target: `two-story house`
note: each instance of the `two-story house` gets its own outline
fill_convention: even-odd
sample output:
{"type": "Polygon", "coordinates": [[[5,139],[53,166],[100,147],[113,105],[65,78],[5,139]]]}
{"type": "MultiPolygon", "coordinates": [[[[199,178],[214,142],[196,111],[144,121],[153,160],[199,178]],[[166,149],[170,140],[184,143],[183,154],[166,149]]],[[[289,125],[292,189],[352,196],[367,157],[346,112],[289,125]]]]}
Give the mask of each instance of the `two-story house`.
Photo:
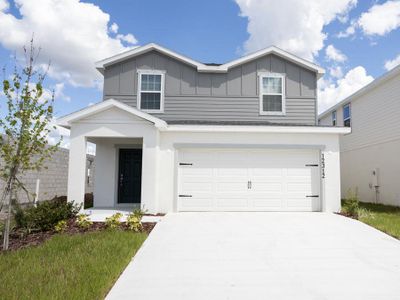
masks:
{"type": "Polygon", "coordinates": [[[351,126],[351,133],[341,136],[340,140],[341,156],[341,177],[342,195],[346,195],[349,190],[356,191],[361,201],[382,203],[400,206],[400,157],[400,65],[385,74],[337,104],[327,110],[319,116],[319,124],[327,126],[351,126]]]}
{"type": "Polygon", "coordinates": [[[350,132],[349,128],[317,126],[317,80],[325,73],[321,67],[275,47],[268,48],[224,64],[207,64],[201,63],[155,44],[149,44],[97,62],[97,68],[104,76],[104,101],[61,118],[58,123],[71,129],[68,198],[77,202],[82,202],[84,191],[86,142],[96,143],[96,175],[94,181],[94,207],[109,207],[140,206],[152,213],[180,211],[340,211],[340,188],[339,135],[350,132]]]}

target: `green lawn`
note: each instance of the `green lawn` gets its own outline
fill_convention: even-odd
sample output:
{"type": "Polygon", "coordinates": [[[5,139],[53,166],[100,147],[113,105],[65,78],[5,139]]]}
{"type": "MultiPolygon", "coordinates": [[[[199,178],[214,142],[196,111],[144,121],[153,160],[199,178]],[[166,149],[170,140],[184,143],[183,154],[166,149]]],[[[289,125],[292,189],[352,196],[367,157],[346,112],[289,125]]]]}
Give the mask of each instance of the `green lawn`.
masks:
{"type": "MultiPolygon", "coordinates": [[[[360,203],[360,207],[367,210],[370,213],[365,213],[360,216],[359,220],[384,232],[400,240],[400,207],[391,206],[379,204],[367,203],[360,203]]],[[[343,206],[347,205],[344,201],[343,206]]]]}
{"type": "Polygon", "coordinates": [[[12,252],[0,254],[0,299],[16,299],[103,299],[120,274],[147,237],[147,233],[135,233],[128,231],[102,231],[90,233],[73,235],[56,235],[41,246],[28,248],[12,252]]]}

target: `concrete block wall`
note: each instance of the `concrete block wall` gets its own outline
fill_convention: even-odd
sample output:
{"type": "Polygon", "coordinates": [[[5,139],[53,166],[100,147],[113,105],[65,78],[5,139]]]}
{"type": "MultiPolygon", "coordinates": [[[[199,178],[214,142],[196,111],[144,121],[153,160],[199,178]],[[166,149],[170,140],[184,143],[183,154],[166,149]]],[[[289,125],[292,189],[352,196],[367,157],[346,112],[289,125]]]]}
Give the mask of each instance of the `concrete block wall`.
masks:
{"type": "MultiPolygon", "coordinates": [[[[67,196],[68,167],[69,151],[68,149],[61,148],[56,152],[55,152],[51,158],[43,165],[48,168],[43,168],[39,171],[30,171],[21,176],[20,179],[31,194],[35,193],[37,179],[40,179],[40,183],[38,199],[40,201],[52,199],[56,196],[67,196]]],[[[95,168],[94,157],[93,155],[87,155],[87,171],[90,167],[86,180],[85,193],[93,193],[93,181],[95,168]]],[[[23,204],[29,202],[28,196],[25,191],[21,190],[18,193],[18,201],[23,204]]],[[[0,180],[0,195],[4,190],[5,184],[4,180],[0,180]]],[[[31,195],[29,200],[33,201],[33,195],[31,195]]],[[[4,163],[3,162],[0,157],[0,164],[4,163]]]]}

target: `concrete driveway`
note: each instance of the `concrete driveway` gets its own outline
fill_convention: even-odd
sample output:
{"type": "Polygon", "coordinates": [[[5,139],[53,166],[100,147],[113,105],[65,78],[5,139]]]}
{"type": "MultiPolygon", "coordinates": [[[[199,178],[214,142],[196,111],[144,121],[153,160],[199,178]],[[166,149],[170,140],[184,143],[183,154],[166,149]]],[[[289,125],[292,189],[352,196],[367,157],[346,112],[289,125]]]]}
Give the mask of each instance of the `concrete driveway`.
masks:
{"type": "Polygon", "coordinates": [[[207,299],[345,299],[400,299],[400,242],[364,224],[338,215],[322,213],[180,213],[167,215],[156,227],[110,292],[106,299],[207,299]]]}

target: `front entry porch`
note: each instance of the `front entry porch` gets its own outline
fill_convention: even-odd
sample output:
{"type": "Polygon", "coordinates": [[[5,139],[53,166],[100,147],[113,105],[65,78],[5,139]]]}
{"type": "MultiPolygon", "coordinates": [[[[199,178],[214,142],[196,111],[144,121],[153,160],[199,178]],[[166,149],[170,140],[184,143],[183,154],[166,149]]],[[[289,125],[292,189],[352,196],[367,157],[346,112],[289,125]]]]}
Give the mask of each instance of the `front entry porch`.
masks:
{"type": "Polygon", "coordinates": [[[89,142],[96,144],[96,167],[97,173],[94,179],[94,208],[103,208],[126,209],[131,210],[137,208],[141,208],[142,190],[142,170],[143,142],[143,138],[87,138],[89,142]]]}
{"type": "Polygon", "coordinates": [[[165,127],[166,123],[161,120],[115,100],[108,100],[64,117],[60,121],[61,126],[71,129],[70,142],[68,185],[68,200],[83,204],[85,183],[87,179],[86,160],[86,151],[88,142],[96,144],[96,171],[94,181],[94,208],[105,209],[127,209],[131,211],[135,208],[141,208],[151,215],[158,212],[156,177],[159,146],[159,127],[165,127]]]}

